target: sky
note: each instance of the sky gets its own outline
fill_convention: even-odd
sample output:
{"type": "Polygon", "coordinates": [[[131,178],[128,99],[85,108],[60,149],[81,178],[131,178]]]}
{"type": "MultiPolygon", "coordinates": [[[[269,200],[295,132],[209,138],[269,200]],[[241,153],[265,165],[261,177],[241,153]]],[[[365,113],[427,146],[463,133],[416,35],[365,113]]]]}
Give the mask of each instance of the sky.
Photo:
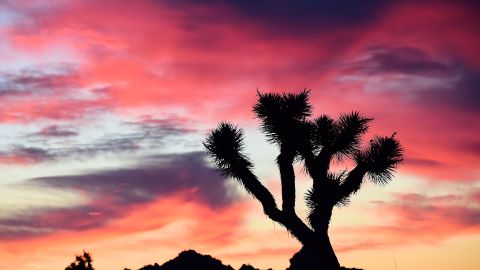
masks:
{"type": "MultiPolygon", "coordinates": [[[[0,259],[0,269],[64,269],[83,249],[92,253],[96,269],[137,269],[144,265],[169,260],[186,248],[214,256],[235,267],[247,262],[262,268],[284,269],[300,246],[283,228],[266,218],[259,204],[231,179],[223,179],[212,167],[200,142],[221,121],[232,121],[245,130],[247,151],[255,164],[255,172],[281,203],[281,189],[275,160],[278,150],[266,142],[252,111],[257,92],[297,93],[308,88],[315,115],[325,114],[335,117],[355,110],[374,119],[364,142],[376,135],[395,135],[405,148],[405,160],[387,186],[375,186],[367,181],[348,206],[335,209],[329,230],[332,243],[342,265],[372,270],[479,269],[480,231],[480,52],[479,5],[472,1],[414,1],[212,0],[138,0],[134,1],[92,0],[0,0],[0,259]]],[[[312,182],[297,163],[297,212],[304,217],[303,194],[312,182]]],[[[347,169],[348,163],[337,163],[334,168],[347,169]]]]}

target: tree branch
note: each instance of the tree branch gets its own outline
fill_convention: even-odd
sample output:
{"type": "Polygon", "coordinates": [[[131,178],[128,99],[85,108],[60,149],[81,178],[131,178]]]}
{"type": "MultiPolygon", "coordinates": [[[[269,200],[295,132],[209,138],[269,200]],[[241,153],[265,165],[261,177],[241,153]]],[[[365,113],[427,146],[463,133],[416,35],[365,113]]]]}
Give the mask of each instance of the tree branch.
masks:
{"type": "Polygon", "coordinates": [[[282,146],[281,152],[277,158],[277,165],[278,163],[281,178],[282,196],[282,210],[286,212],[295,212],[295,199],[296,193],[295,195],[296,190],[295,185],[295,175],[293,166],[293,162],[295,157],[295,153],[291,151],[286,150],[282,146]]]}
{"type": "Polygon", "coordinates": [[[305,166],[308,172],[313,179],[316,179],[318,174],[317,169],[315,165],[315,155],[313,154],[311,149],[301,149],[299,152],[303,159],[305,164],[305,166]]]}
{"type": "Polygon", "coordinates": [[[297,238],[300,242],[305,243],[311,239],[313,232],[296,214],[294,210],[295,202],[295,177],[293,169],[293,162],[296,151],[283,151],[283,155],[278,158],[282,176],[282,190],[285,191],[284,198],[284,206],[283,211],[279,210],[273,196],[267,188],[265,188],[251,170],[253,166],[246,155],[243,152],[243,131],[231,124],[227,123],[221,123],[218,128],[212,131],[204,142],[204,146],[211,157],[217,168],[223,175],[231,177],[239,181],[249,193],[259,200],[262,205],[265,214],[275,221],[285,226],[290,233],[297,238]]]}
{"type": "Polygon", "coordinates": [[[308,172],[314,181],[315,182],[325,177],[328,171],[330,161],[333,155],[328,152],[330,152],[325,146],[318,155],[314,155],[311,150],[302,149],[300,153],[303,158],[308,172]]]}
{"type": "Polygon", "coordinates": [[[255,175],[247,168],[242,168],[239,172],[238,176],[245,187],[253,196],[259,200],[262,205],[265,214],[271,219],[281,224],[295,237],[301,242],[304,243],[308,242],[313,236],[313,231],[293,212],[287,212],[279,210],[275,202],[273,195],[263,186],[255,175]]]}
{"type": "Polygon", "coordinates": [[[353,169],[351,170],[349,174],[340,186],[339,185],[338,192],[336,198],[336,203],[337,203],[347,198],[351,195],[357,192],[360,188],[363,181],[365,175],[367,171],[363,165],[358,165],[353,169]]]}
{"type": "Polygon", "coordinates": [[[317,169],[319,176],[326,176],[326,175],[328,171],[330,162],[333,155],[328,147],[324,146],[320,152],[315,158],[315,164],[317,167],[317,169]]]}

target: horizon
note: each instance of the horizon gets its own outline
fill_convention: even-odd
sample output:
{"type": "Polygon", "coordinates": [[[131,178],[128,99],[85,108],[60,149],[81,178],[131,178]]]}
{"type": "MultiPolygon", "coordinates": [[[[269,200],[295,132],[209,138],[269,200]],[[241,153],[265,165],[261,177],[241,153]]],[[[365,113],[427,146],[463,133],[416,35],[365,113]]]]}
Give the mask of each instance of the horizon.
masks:
{"type": "MultiPolygon", "coordinates": [[[[255,172],[281,205],[281,187],[275,159],[279,152],[260,131],[259,121],[252,111],[258,93],[298,93],[309,88],[314,117],[325,114],[337,119],[341,114],[355,111],[374,119],[363,139],[364,145],[376,135],[395,136],[405,148],[404,160],[387,186],[375,186],[367,181],[346,207],[334,208],[329,234],[341,266],[375,270],[396,269],[477,270],[480,266],[475,250],[480,250],[480,36],[479,4],[472,1],[345,1],[341,3],[326,1],[245,1],[139,0],[130,2],[79,0],[0,0],[0,164],[0,269],[65,269],[83,249],[93,255],[95,269],[137,269],[145,265],[164,262],[189,249],[212,256],[237,269],[244,263],[263,269],[286,269],[293,254],[302,247],[285,229],[264,215],[260,204],[231,179],[225,179],[215,170],[202,145],[208,133],[224,120],[245,129],[245,150],[253,160],[255,172]]],[[[297,163],[297,213],[305,218],[304,194],[311,183],[301,163],[297,163]]],[[[335,170],[351,169],[350,162],[333,163],[335,170]]]]}

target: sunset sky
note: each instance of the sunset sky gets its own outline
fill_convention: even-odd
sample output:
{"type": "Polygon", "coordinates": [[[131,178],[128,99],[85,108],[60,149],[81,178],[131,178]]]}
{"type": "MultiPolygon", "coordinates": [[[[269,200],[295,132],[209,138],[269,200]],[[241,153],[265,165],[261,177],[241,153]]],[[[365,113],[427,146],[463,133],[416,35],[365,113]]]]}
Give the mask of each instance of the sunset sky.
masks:
{"type": "MultiPolygon", "coordinates": [[[[184,249],[194,249],[203,254],[209,254],[236,268],[246,262],[262,268],[284,269],[300,246],[282,227],[266,218],[259,204],[230,179],[223,179],[211,166],[201,144],[207,133],[221,121],[230,120],[245,129],[247,151],[255,163],[255,172],[281,203],[279,174],[274,164],[278,149],[266,142],[252,111],[257,92],[297,92],[310,88],[314,115],[325,114],[336,117],[343,112],[357,111],[374,118],[366,142],[376,135],[396,135],[405,149],[405,159],[391,183],[384,187],[366,183],[348,206],[335,209],[330,230],[331,240],[342,265],[370,270],[480,270],[480,40],[480,5],[474,1],[414,0],[399,1],[245,0],[134,0],[0,0],[0,269],[63,269],[84,249],[92,253],[96,269],[137,269],[144,265],[171,259],[184,249]]],[[[298,213],[304,217],[303,193],[311,183],[298,163],[298,213]]],[[[335,168],[343,169],[349,166],[340,162],[335,168]]]]}

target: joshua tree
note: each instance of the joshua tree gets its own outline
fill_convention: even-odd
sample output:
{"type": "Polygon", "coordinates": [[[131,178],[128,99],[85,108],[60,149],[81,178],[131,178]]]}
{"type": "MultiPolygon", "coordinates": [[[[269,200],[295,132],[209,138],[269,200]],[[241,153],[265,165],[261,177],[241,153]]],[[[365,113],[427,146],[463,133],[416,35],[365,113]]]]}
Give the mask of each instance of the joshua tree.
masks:
{"type": "Polygon", "coordinates": [[[253,172],[253,165],[244,150],[244,135],[243,130],[228,122],[223,122],[214,130],[210,132],[203,144],[218,170],[225,176],[238,180],[250,194],[262,203],[264,213],[271,219],[282,225],[303,245],[300,251],[292,257],[290,270],[331,270],[341,268],[330,242],[328,230],[333,207],[347,204],[351,195],[355,194],[360,188],[365,179],[370,179],[373,183],[383,185],[390,181],[395,168],[402,161],[403,151],[399,142],[394,136],[384,137],[379,136],[372,138],[367,146],[362,147],[361,138],[368,128],[368,123],[374,119],[364,117],[356,112],[341,115],[335,120],[326,115],[311,119],[312,106],[309,102],[309,89],[297,94],[258,93],[258,101],[252,109],[261,122],[261,129],[266,136],[268,141],[277,145],[280,151],[276,159],[280,173],[282,193],[282,206],[279,210],[272,194],[259,180],[253,172]],[[295,210],[296,199],[294,166],[295,162],[301,162],[312,179],[312,186],[305,196],[306,204],[309,210],[307,224],[298,217],[295,210]],[[355,165],[351,171],[333,172],[329,170],[331,160],[351,160],[355,165]]]}
{"type": "Polygon", "coordinates": [[[75,261],[65,268],[65,270],[94,270],[93,266],[92,265],[92,261],[93,261],[91,256],[89,252],[83,251],[83,255],[78,256],[77,254],[75,261]]]}

